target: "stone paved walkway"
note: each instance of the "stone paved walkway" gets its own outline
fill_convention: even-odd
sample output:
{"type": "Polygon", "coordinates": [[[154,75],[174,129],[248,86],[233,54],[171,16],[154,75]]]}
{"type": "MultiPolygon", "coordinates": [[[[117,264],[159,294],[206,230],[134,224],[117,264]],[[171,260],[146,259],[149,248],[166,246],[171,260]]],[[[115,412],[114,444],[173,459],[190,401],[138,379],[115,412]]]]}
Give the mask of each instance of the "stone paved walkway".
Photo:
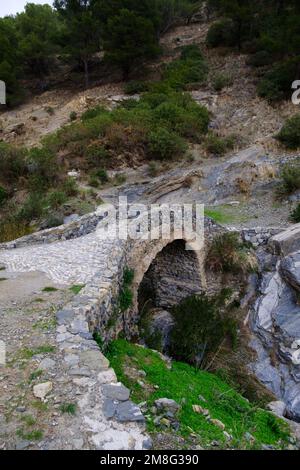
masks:
{"type": "Polygon", "coordinates": [[[73,284],[85,284],[89,282],[97,272],[108,270],[108,257],[114,245],[114,240],[99,240],[94,232],[88,235],[75,239],[48,244],[24,247],[10,250],[0,251],[0,263],[5,265],[9,271],[18,272],[39,271],[46,274],[56,283],[68,285],[73,284]]]}
{"type": "Polygon", "coordinates": [[[139,409],[129,400],[129,393],[119,401],[114,399],[115,390],[120,390],[115,374],[90,334],[86,314],[76,296],[71,301],[69,287],[74,284],[86,284],[81,295],[97,305],[102,305],[102,300],[97,300],[102,292],[106,295],[118,275],[124,252],[122,245],[113,240],[100,240],[95,233],[71,240],[0,251],[1,278],[10,280],[1,282],[2,299],[6,298],[4,289],[13,289],[13,284],[18,285],[18,273],[22,273],[22,287],[26,281],[26,272],[29,281],[40,272],[44,283],[25,299],[19,296],[17,303],[10,295],[0,308],[0,339],[8,345],[8,367],[0,366],[0,381],[7,393],[2,394],[0,405],[0,448],[11,449],[99,449],[110,450],[141,449],[150,445],[144,427],[144,419],[139,409]],[[41,289],[49,279],[48,286],[54,285],[62,287],[55,296],[60,298],[52,302],[34,304],[34,298],[46,296],[41,289]],[[34,396],[34,385],[45,387],[51,383],[51,389],[41,401],[34,396]],[[72,415],[62,411],[62,406],[75,405],[76,412],[72,415]],[[105,385],[115,385],[110,395],[105,392],[105,385]],[[116,410],[117,416],[107,413],[110,406],[116,410]],[[24,390],[20,394],[20,383],[24,390]]]}

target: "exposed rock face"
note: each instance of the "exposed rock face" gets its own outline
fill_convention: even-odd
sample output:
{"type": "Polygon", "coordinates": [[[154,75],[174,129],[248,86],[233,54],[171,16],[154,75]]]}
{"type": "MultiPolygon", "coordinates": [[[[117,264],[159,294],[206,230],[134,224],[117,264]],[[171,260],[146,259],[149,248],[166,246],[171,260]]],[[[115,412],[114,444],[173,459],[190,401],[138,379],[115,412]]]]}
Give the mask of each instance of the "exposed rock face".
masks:
{"type": "Polygon", "coordinates": [[[300,246],[300,232],[296,226],[272,238],[269,245],[276,253],[276,264],[270,272],[270,264],[267,258],[271,255],[266,252],[260,257],[262,272],[257,288],[259,295],[251,311],[251,324],[255,337],[252,341],[252,347],[257,351],[257,361],[252,367],[258,378],[281,400],[286,404],[286,416],[300,422],[300,307],[299,303],[300,277],[300,250],[289,254],[289,250],[300,246]]]}

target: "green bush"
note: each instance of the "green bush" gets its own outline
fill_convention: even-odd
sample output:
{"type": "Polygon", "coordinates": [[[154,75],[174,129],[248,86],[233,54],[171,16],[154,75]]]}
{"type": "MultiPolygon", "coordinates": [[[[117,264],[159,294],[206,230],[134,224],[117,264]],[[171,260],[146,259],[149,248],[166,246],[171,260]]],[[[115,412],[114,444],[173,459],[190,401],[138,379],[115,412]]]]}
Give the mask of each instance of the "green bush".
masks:
{"type": "Polygon", "coordinates": [[[240,240],[238,234],[234,232],[226,232],[216,236],[212,242],[208,252],[206,263],[208,268],[216,272],[244,273],[255,270],[257,268],[255,259],[251,257],[247,248],[240,240]]]}
{"type": "Polygon", "coordinates": [[[292,212],[290,217],[292,221],[296,223],[300,223],[300,204],[297,205],[297,206],[292,212]]]}
{"type": "Polygon", "coordinates": [[[61,190],[69,197],[73,197],[77,195],[79,191],[77,183],[75,179],[71,177],[67,177],[63,182],[61,186],[61,190]]]}
{"type": "Polygon", "coordinates": [[[261,50],[249,56],[247,60],[247,64],[253,67],[261,67],[272,64],[272,57],[270,53],[266,51],[262,50],[261,50]]]}
{"type": "Polygon", "coordinates": [[[8,194],[6,190],[0,185],[0,205],[8,198],[8,194]]]}
{"type": "Polygon", "coordinates": [[[36,147],[31,149],[28,156],[28,161],[30,176],[30,183],[32,188],[38,192],[42,192],[49,187],[53,185],[57,182],[58,178],[58,171],[55,153],[48,149],[44,147],[40,148],[36,147]]]}
{"type": "Polygon", "coordinates": [[[300,113],[290,118],[286,122],[276,137],[284,146],[290,149],[296,149],[300,147],[300,113]]]}
{"type": "Polygon", "coordinates": [[[85,156],[86,156],[88,161],[91,166],[96,167],[102,166],[106,165],[108,161],[110,156],[109,153],[103,145],[98,143],[94,143],[94,144],[89,145],[86,150],[85,156]]]}
{"type": "Polygon", "coordinates": [[[133,298],[133,293],[130,287],[133,281],[134,277],[134,273],[131,269],[125,268],[123,275],[123,282],[119,297],[118,306],[121,312],[124,312],[129,309],[132,304],[133,298]]]}
{"type": "Polygon", "coordinates": [[[282,180],[282,188],[283,192],[288,194],[300,189],[300,164],[298,160],[297,162],[296,162],[292,164],[286,164],[283,168],[280,175],[282,180]]]}
{"type": "Polygon", "coordinates": [[[94,176],[99,179],[102,184],[109,182],[109,177],[105,169],[99,169],[93,173],[93,177],[94,176]]]}
{"type": "Polygon", "coordinates": [[[107,110],[101,106],[97,106],[88,110],[82,114],[81,119],[83,122],[94,118],[104,113],[105,115],[107,112],[107,110]]]}
{"type": "Polygon", "coordinates": [[[94,175],[91,175],[89,179],[89,183],[88,183],[91,187],[96,188],[98,188],[100,184],[98,177],[94,175]]]}
{"type": "Polygon", "coordinates": [[[176,359],[194,363],[199,367],[204,367],[206,364],[206,358],[208,354],[215,352],[228,333],[233,333],[236,328],[236,324],[224,319],[220,312],[220,307],[225,301],[228,296],[227,291],[215,297],[209,297],[205,295],[192,296],[185,299],[178,305],[172,309],[172,313],[175,323],[171,333],[170,350],[172,356],[176,359]]]}
{"type": "Polygon", "coordinates": [[[18,219],[25,222],[30,222],[35,219],[39,219],[44,213],[45,207],[45,200],[40,193],[34,192],[29,195],[24,204],[18,213],[17,216],[18,219]]]}
{"type": "Polygon", "coordinates": [[[183,154],[187,151],[187,146],[184,140],[179,136],[175,133],[165,128],[159,128],[156,130],[151,132],[149,136],[149,144],[148,146],[150,157],[156,159],[165,160],[169,160],[177,157],[183,154]]]}
{"type": "Polygon", "coordinates": [[[211,26],[209,30],[206,38],[206,42],[208,46],[214,48],[222,46],[223,47],[234,47],[237,43],[237,39],[235,30],[233,22],[228,19],[218,21],[211,26]]]}
{"type": "Polygon", "coordinates": [[[224,138],[219,137],[212,133],[207,136],[206,141],[206,147],[209,152],[213,154],[218,156],[222,155],[226,153],[226,151],[231,150],[234,148],[235,140],[234,136],[228,136],[224,138]]]}
{"type": "Polygon", "coordinates": [[[147,82],[143,81],[131,81],[127,83],[126,84],[124,88],[124,92],[129,95],[140,94],[145,92],[148,91],[149,87],[149,85],[147,82]]]}
{"type": "Polygon", "coordinates": [[[50,193],[48,197],[48,202],[51,208],[56,209],[57,209],[67,201],[67,197],[65,193],[62,191],[54,191],[50,193]]]}
{"type": "Polygon", "coordinates": [[[223,88],[231,86],[233,82],[232,76],[222,73],[218,73],[214,75],[212,82],[213,87],[215,90],[216,91],[221,91],[223,88]]]}
{"type": "Polygon", "coordinates": [[[292,82],[298,78],[299,62],[299,57],[294,59],[290,59],[276,65],[268,72],[265,75],[261,81],[258,86],[258,95],[272,102],[278,101],[290,98],[291,92],[291,86],[292,82]]]}
{"type": "Polygon", "coordinates": [[[7,183],[13,183],[17,182],[20,177],[26,176],[28,172],[28,168],[26,162],[26,156],[27,152],[22,149],[18,149],[10,145],[0,141],[0,172],[1,178],[7,183]]]}
{"type": "Polygon", "coordinates": [[[64,221],[64,220],[62,216],[51,214],[53,215],[49,215],[43,224],[43,228],[47,228],[45,229],[57,227],[63,225],[64,221]]]}
{"type": "Polygon", "coordinates": [[[208,69],[207,65],[198,47],[196,46],[186,46],[182,51],[180,59],[174,61],[167,65],[163,74],[163,78],[166,83],[166,85],[173,89],[178,90],[186,89],[190,85],[204,83],[207,77],[208,69]]]}
{"type": "Polygon", "coordinates": [[[77,118],[77,113],[74,111],[72,111],[69,116],[69,118],[71,122],[76,120],[77,118]]]}

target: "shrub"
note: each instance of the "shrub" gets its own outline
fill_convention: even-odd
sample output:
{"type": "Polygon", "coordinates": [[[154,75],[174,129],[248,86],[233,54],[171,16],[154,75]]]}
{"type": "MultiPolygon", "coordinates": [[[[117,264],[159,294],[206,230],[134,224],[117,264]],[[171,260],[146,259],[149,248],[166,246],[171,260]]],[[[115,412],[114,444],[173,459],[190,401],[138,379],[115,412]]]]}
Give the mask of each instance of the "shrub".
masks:
{"type": "Polygon", "coordinates": [[[206,147],[209,152],[213,154],[218,156],[223,155],[225,152],[234,148],[235,139],[234,136],[230,136],[223,138],[219,137],[212,133],[207,137],[206,142],[206,147]]]}
{"type": "Polygon", "coordinates": [[[269,102],[279,101],[290,97],[291,90],[291,86],[292,82],[298,78],[299,57],[295,59],[290,59],[283,62],[274,66],[269,72],[267,72],[261,81],[258,86],[258,92],[259,96],[266,98],[269,102]]]}
{"type": "Polygon", "coordinates": [[[175,323],[171,333],[170,350],[172,356],[179,360],[183,360],[191,363],[195,363],[198,367],[204,367],[206,364],[206,356],[211,353],[215,352],[228,333],[236,330],[236,325],[223,318],[220,312],[220,306],[225,303],[228,293],[224,291],[219,296],[209,297],[203,294],[189,297],[183,300],[180,304],[173,308],[172,313],[175,323]]]}
{"type": "Polygon", "coordinates": [[[57,227],[63,225],[64,221],[63,217],[61,216],[52,214],[47,218],[43,224],[43,228],[47,229],[48,228],[52,228],[57,227]]]}
{"type": "Polygon", "coordinates": [[[91,175],[89,179],[89,185],[94,188],[98,188],[100,184],[98,177],[94,175],[91,175]]]}
{"type": "Polygon", "coordinates": [[[297,205],[297,206],[292,212],[290,217],[292,221],[296,223],[300,223],[300,204],[297,205]]]}
{"type": "Polygon", "coordinates": [[[183,49],[180,59],[174,61],[167,65],[164,72],[163,77],[168,86],[176,90],[186,89],[188,85],[203,83],[207,77],[208,67],[198,47],[196,46],[188,46],[183,49]]]}
{"type": "Polygon", "coordinates": [[[286,147],[290,149],[297,149],[300,145],[300,113],[290,118],[286,122],[276,137],[286,147]]]}
{"type": "Polygon", "coordinates": [[[63,182],[61,186],[61,190],[69,197],[73,197],[77,195],[79,190],[78,189],[77,183],[75,179],[71,177],[67,177],[63,182]]]}
{"type": "Polygon", "coordinates": [[[145,92],[148,91],[149,87],[149,85],[147,82],[143,81],[131,81],[127,83],[124,88],[124,92],[129,95],[140,94],[145,92]]]}
{"type": "Polygon", "coordinates": [[[261,50],[249,56],[248,61],[247,59],[247,64],[253,67],[261,67],[272,64],[272,57],[270,53],[266,51],[262,50],[261,50]]]}
{"type": "Polygon", "coordinates": [[[49,187],[55,183],[58,179],[58,166],[57,166],[55,153],[45,147],[39,148],[36,147],[31,149],[28,156],[29,167],[30,177],[30,181],[31,187],[40,192],[42,192],[49,187]]]}
{"type": "Polygon", "coordinates": [[[39,219],[43,215],[45,207],[45,200],[40,193],[34,192],[28,196],[23,206],[18,213],[17,216],[20,221],[30,222],[35,219],[39,219]]]}
{"type": "Polygon", "coordinates": [[[90,120],[104,113],[107,113],[107,111],[104,107],[100,106],[97,106],[88,110],[82,114],[81,119],[83,122],[89,120],[90,120]]]}
{"type": "Polygon", "coordinates": [[[223,88],[231,86],[233,82],[233,80],[231,76],[227,74],[219,73],[215,75],[212,81],[213,89],[214,87],[215,91],[221,91],[223,88]]]}
{"type": "Polygon", "coordinates": [[[298,162],[297,162],[293,164],[288,164],[284,166],[282,170],[280,175],[283,183],[282,185],[282,189],[284,193],[292,193],[299,189],[300,189],[300,163],[298,162]]]}
{"type": "Polygon", "coordinates": [[[0,141],[0,171],[1,179],[5,180],[8,184],[16,182],[21,176],[26,176],[28,171],[26,163],[26,150],[18,149],[10,145],[0,141]]]}
{"type": "Polygon", "coordinates": [[[218,21],[211,26],[209,30],[206,38],[206,42],[209,47],[215,48],[220,46],[227,47],[234,47],[237,43],[237,39],[235,30],[233,22],[228,19],[218,21]]]}
{"type": "Polygon", "coordinates": [[[0,185],[0,205],[7,199],[8,195],[7,191],[0,185]]]}
{"type": "Polygon", "coordinates": [[[241,242],[237,233],[233,232],[226,232],[217,236],[216,236],[211,245],[208,252],[206,263],[210,270],[217,272],[245,273],[256,269],[256,261],[250,255],[245,245],[241,242]]]}
{"type": "Polygon", "coordinates": [[[0,222],[0,242],[4,242],[11,241],[29,234],[33,231],[33,227],[29,227],[27,223],[21,222],[19,220],[9,219],[0,222]]]}
{"type": "Polygon", "coordinates": [[[48,197],[48,202],[51,208],[57,209],[66,202],[67,198],[66,194],[62,191],[52,191],[48,197]]]}
{"type": "Polygon", "coordinates": [[[93,177],[94,176],[100,180],[102,184],[109,182],[109,177],[105,169],[99,169],[93,173],[93,177]]]}
{"type": "Polygon", "coordinates": [[[131,269],[125,268],[123,275],[123,283],[120,292],[118,305],[121,312],[125,312],[132,304],[133,298],[133,294],[130,288],[134,278],[134,273],[131,269]]]}
{"type": "Polygon", "coordinates": [[[175,133],[168,130],[162,127],[150,133],[149,138],[148,150],[151,157],[155,159],[168,160],[185,153],[188,148],[184,140],[175,133]]]}
{"type": "Polygon", "coordinates": [[[69,116],[69,118],[71,122],[76,120],[77,118],[77,113],[74,111],[72,111],[69,116]]]}
{"type": "Polygon", "coordinates": [[[85,154],[87,158],[90,165],[94,167],[97,167],[106,165],[109,159],[109,153],[103,145],[104,144],[95,143],[91,143],[88,147],[85,154]]]}

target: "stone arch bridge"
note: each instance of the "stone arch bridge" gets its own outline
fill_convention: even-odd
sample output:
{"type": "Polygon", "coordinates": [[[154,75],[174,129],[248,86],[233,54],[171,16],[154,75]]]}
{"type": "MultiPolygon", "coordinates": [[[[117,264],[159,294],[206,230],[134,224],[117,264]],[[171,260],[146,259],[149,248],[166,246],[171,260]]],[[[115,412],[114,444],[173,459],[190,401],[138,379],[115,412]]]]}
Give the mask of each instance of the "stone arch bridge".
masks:
{"type": "MultiPolygon", "coordinates": [[[[129,333],[134,326],[139,308],[141,286],[150,282],[155,290],[156,298],[160,305],[167,306],[187,295],[207,289],[204,266],[208,242],[225,229],[217,225],[210,218],[205,218],[205,242],[202,251],[185,250],[185,244],[189,241],[184,233],[173,232],[170,238],[147,241],[138,240],[134,241],[118,240],[111,238],[99,239],[96,228],[103,217],[95,212],[67,225],[33,234],[15,241],[0,245],[0,267],[4,266],[8,272],[43,272],[57,286],[69,286],[75,284],[84,284],[85,288],[57,313],[56,341],[57,345],[56,362],[56,376],[60,378],[57,387],[61,381],[77,387],[84,387],[84,398],[78,400],[78,411],[76,419],[76,430],[71,426],[63,437],[64,443],[72,442],[72,435],[80,429],[84,440],[84,447],[94,449],[140,449],[149,447],[149,440],[145,432],[144,418],[139,408],[130,401],[129,394],[117,381],[115,374],[93,338],[93,332],[97,331],[108,338],[117,330],[125,329],[129,333]],[[123,273],[127,266],[135,272],[132,288],[134,296],[132,308],[123,316],[114,318],[119,295],[123,280],[123,273]],[[112,324],[112,318],[116,322],[111,332],[108,328],[108,324],[112,324]],[[121,396],[120,400],[113,398],[121,396]]],[[[254,243],[264,244],[271,235],[269,231],[258,231],[252,230],[242,233],[254,243]]]]}

